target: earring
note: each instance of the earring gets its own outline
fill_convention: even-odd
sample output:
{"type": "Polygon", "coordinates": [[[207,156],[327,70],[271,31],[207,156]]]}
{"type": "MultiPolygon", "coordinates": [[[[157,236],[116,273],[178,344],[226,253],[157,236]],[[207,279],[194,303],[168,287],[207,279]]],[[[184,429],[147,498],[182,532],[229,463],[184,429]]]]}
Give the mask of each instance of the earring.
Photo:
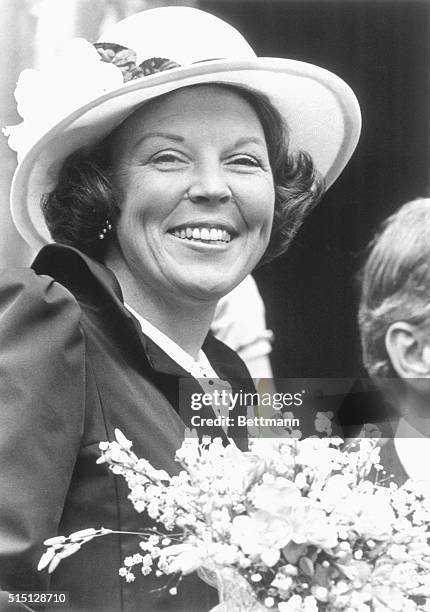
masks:
{"type": "Polygon", "coordinates": [[[101,232],[98,237],[99,237],[100,240],[103,240],[112,229],[112,226],[108,218],[106,220],[103,225],[101,232]]]}

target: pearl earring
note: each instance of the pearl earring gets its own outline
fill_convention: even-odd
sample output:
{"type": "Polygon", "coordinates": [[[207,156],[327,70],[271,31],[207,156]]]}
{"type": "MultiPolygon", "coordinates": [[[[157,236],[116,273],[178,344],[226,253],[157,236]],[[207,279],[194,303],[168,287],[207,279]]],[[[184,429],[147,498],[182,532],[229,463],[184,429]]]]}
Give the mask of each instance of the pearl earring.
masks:
{"type": "Polygon", "coordinates": [[[102,229],[98,237],[99,237],[100,240],[103,240],[112,229],[112,226],[108,218],[106,220],[103,225],[102,229]]]}

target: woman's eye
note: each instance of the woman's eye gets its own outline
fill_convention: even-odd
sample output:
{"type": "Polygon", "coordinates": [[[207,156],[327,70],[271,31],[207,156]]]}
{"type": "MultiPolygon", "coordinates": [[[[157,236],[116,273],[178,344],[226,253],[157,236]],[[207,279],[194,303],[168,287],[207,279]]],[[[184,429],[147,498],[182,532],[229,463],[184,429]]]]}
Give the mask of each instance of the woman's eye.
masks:
{"type": "Polygon", "coordinates": [[[180,163],[184,161],[179,155],[173,153],[169,153],[168,152],[164,153],[161,153],[153,156],[151,161],[154,163],[165,164],[167,164],[180,163]]]}
{"type": "Polygon", "coordinates": [[[229,163],[231,164],[243,166],[255,167],[259,167],[262,165],[261,164],[258,159],[252,156],[248,155],[238,155],[232,158],[231,158],[229,163]]]}

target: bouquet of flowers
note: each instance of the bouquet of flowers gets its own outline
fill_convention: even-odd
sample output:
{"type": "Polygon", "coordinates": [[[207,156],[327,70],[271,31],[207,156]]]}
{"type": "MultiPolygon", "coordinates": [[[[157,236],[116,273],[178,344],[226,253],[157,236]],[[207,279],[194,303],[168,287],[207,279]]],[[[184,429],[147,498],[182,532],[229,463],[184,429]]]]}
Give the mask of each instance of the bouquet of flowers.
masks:
{"type": "MultiPolygon", "coordinates": [[[[126,558],[118,573],[128,581],[134,581],[137,572],[146,575],[154,571],[169,576],[170,592],[174,595],[183,575],[196,571],[206,580],[218,586],[221,602],[217,611],[332,612],[337,610],[364,612],[430,610],[430,500],[423,486],[410,482],[400,488],[383,481],[377,440],[364,438],[344,447],[341,438],[313,437],[301,440],[294,437],[251,440],[249,452],[242,452],[234,444],[224,447],[220,439],[200,441],[192,437],[185,440],[175,457],[184,469],[177,475],[170,476],[134,454],[131,442],[117,429],[115,442],[101,442],[101,462],[108,462],[111,471],[126,478],[130,491],[129,497],[137,512],[147,512],[160,528],[137,534],[140,538],[136,554],[126,558]]],[[[90,529],[50,539],[38,568],[53,570],[63,558],[75,552],[87,541],[113,532],[108,529],[90,529]]]]}

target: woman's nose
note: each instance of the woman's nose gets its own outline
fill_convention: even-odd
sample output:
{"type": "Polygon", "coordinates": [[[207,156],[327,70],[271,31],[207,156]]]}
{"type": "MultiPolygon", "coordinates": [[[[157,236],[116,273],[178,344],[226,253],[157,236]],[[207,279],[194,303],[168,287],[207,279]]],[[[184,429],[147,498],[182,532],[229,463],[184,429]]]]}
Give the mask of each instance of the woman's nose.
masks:
{"type": "Polygon", "coordinates": [[[211,166],[196,170],[192,183],[188,191],[188,195],[191,201],[195,203],[208,204],[227,203],[230,199],[232,194],[223,174],[222,169],[211,166]]]}

